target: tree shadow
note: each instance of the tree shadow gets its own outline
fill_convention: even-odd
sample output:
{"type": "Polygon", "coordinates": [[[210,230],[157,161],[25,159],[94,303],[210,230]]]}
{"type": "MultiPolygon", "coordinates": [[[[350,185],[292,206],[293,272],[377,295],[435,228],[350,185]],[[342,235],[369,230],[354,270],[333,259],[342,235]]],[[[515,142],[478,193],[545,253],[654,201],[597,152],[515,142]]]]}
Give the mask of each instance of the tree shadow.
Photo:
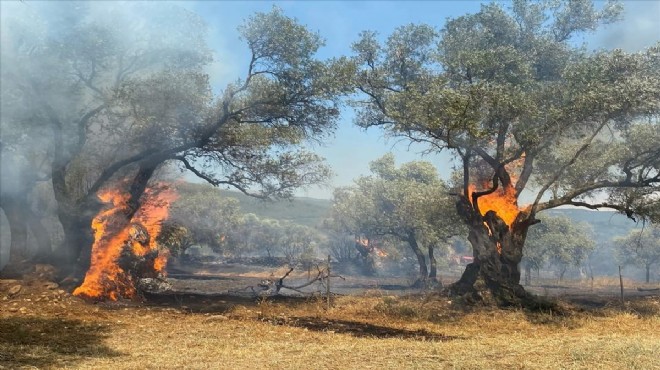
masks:
{"type": "Polygon", "coordinates": [[[81,321],[55,318],[50,319],[42,318],[5,317],[0,319],[0,365],[8,368],[27,367],[54,367],[58,368],[67,367],[90,357],[115,357],[122,354],[113,350],[102,342],[107,336],[108,328],[100,324],[86,323],[81,321]]]}
{"type": "Polygon", "coordinates": [[[351,335],[355,337],[368,338],[388,338],[411,339],[427,341],[447,341],[465,338],[454,336],[450,336],[433,332],[423,329],[412,330],[376,325],[364,322],[310,317],[298,317],[284,318],[279,317],[266,319],[265,321],[275,325],[282,325],[305,328],[309,330],[324,332],[330,332],[351,335]]]}

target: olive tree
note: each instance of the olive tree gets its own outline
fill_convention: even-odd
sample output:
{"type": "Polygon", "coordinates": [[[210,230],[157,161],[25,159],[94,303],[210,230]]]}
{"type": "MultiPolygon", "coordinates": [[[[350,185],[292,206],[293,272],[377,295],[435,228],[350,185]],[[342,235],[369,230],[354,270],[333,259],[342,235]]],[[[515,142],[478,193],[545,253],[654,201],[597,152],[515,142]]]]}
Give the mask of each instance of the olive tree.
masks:
{"type": "Polygon", "coordinates": [[[364,176],[357,179],[354,186],[340,189],[335,192],[331,217],[336,229],[356,235],[364,235],[368,238],[377,237],[393,237],[407,244],[416,257],[419,265],[418,282],[422,282],[428,278],[436,280],[437,274],[436,261],[434,255],[434,249],[446,247],[450,238],[461,231],[461,223],[457,217],[446,186],[438,176],[437,171],[431,163],[419,161],[406,163],[397,168],[392,154],[388,154],[371,163],[372,176],[364,176]]]}
{"type": "Polygon", "coordinates": [[[501,304],[535,304],[534,299],[521,287],[519,266],[529,227],[538,222],[536,215],[542,211],[564,205],[615,209],[631,217],[647,215],[660,183],[660,132],[656,115],[660,112],[660,45],[638,53],[603,50],[589,52],[573,43],[572,38],[618,19],[621,8],[617,3],[606,2],[599,11],[589,0],[562,2],[535,2],[516,0],[508,10],[497,4],[484,5],[479,12],[451,19],[439,31],[428,25],[410,25],[399,27],[382,43],[374,32],[364,32],[353,46],[357,68],[353,84],[362,97],[353,101],[358,110],[357,123],[364,128],[381,127],[387,134],[427,145],[430,152],[451,151],[461,169],[462,190],[458,195],[457,208],[467,226],[475,258],[451,290],[456,294],[473,294],[485,289],[501,304]],[[524,190],[534,194],[530,206],[520,207],[518,202],[524,190]]]}
{"type": "Polygon", "coordinates": [[[97,193],[107,187],[122,187],[129,195],[127,211],[116,225],[128,224],[153,176],[165,165],[175,164],[216,186],[230,186],[257,197],[289,197],[296,188],[324,181],[330,173],[318,156],[300,148],[307,140],[320,140],[335,127],[344,72],[338,63],[320,60],[314,55],[323,44],[322,38],[277,9],[252,16],[238,29],[247,47],[248,62],[243,74],[214,97],[203,68],[210,60],[210,52],[206,44],[206,27],[198,16],[173,5],[86,3],[73,10],[72,3],[49,3],[40,13],[27,16],[35,18],[49,11],[49,25],[41,35],[14,36],[30,22],[15,13],[2,35],[14,39],[12,60],[3,61],[3,90],[6,75],[12,82],[6,91],[20,111],[3,122],[20,127],[25,115],[42,131],[52,151],[50,172],[70,259],[77,259],[82,273],[88,264],[91,244],[90,221],[102,206],[97,199],[97,193]]]}
{"type": "Polygon", "coordinates": [[[526,284],[531,284],[531,269],[539,269],[548,263],[556,265],[559,269],[559,280],[561,281],[567,268],[571,266],[579,267],[596,247],[592,235],[592,231],[588,224],[576,223],[566,216],[540,216],[541,224],[530,229],[524,249],[524,255],[521,262],[525,269],[526,284]]]}
{"type": "Polygon", "coordinates": [[[617,259],[623,264],[643,267],[645,270],[645,279],[646,283],[650,283],[650,272],[653,265],[660,263],[660,228],[654,225],[648,225],[642,230],[637,230],[633,231],[627,236],[615,239],[615,244],[617,248],[617,259]]]}
{"type": "Polygon", "coordinates": [[[217,189],[209,186],[186,184],[177,187],[178,196],[170,211],[167,223],[171,237],[171,244],[179,249],[179,253],[184,252],[185,248],[195,244],[207,246],[215,251],[221,251],[225,246],[229,234],[238,227],[241,218],[239,204],[236,199],[223,197],[217,189]]]}

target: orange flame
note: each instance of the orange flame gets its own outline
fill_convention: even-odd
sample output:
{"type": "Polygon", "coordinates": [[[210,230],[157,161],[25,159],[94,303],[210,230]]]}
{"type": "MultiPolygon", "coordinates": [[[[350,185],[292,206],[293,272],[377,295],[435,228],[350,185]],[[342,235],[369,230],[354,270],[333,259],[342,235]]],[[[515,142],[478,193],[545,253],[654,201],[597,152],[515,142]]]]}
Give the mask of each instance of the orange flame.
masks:
{"type": "Polygon", "coordinates": [[[365,247],[369,247],[369,243],[370,244],[368,239],[360,236],[361,237],[356,238],[356,243],[357,243],[365,247]]]}
{"type": "Polygon", "coordinates": [[[94,219],[92,223],[95,239],[92,249],[91,265],[81,286],[74,290],[73,294],[79,296],[87,298],[117,300],[120,296],[127,298],[133,297],[136,291],[131,276],[118,265],[118,260],[126,248],[130,248],[133,255],[141,257],[154,252],[159,253],[154,259],[151,267],[154,272],[164,273],[167,261],[168,252],[159,250],[156,239],[160,233],[162,221],[168,217],[170,204],[176,199],[177,195],[173,190],[168,188],[161,190],[147,189],[143,197],[143,203],[127,225],[122,227],[121,221],[122,213],[127,213],[129,194],[115,190],[108,190],[101,193],[99,197],[103,202],[112,204],[111,208],[101,211],[94,219]]]}
{"type": "Polygon", "coordinates": [[[381,249],[376,247],[373,247],[373,251],[380,257],[384,257],[383,258],[388,256],[388,253],[381,249]]]}
{"type": "MultiPolygon", "coordinates": [[[[503,189],[500,187],[493,193],[479,197],[477,201],[482,217],[489,211],[494,211],[510,228],[513,223],[520,212],[521,211],[517,204],[516,192],[513,186],[509,185],[503,189]]],[[[472,195],[476,190],[476,186],[470,184],[468,191],[469,200],[472,201],[472,195]]]]}
{"type": "Polygon", "coordinates": [[[363,237],[360,236],[355,239],[356,242],[366,248],[369,252],[370,253],[374,253],[380,257],[387,257],[388,255],[389,254],[380,248],[376,247],[374,243],[367,238],[363,237]]]}
{"type": "MultiPolygon", "coordinates": [[[[518,160],[511,163],[506,168],[511,177],[511,183],[504,187],[500,186],[497,190],[490,194],[479,197],[477,201],[479,210],[482,216],[491,211],[495,212],[504,222],[510,230],[510,228],[517,217],[522,210],[518,205],[516,191],[514,186],[517,180],[517,173],[521,171],[525,156],[524,153],[518,160]]],[[[472,195],[476,190],[476,185],[469,185],[468,190],[468,197],[470,202],[472,202],[472,195]]],[[[493,231],[485,221],[484,223],[489,235],[493,236],[493,231]]],[[[502,249],[501,242],[497,241],[497,252],[501,255],[502,249]]],[[[484,183],[483,188],[490,187],[488,183],[484,183]]]]}

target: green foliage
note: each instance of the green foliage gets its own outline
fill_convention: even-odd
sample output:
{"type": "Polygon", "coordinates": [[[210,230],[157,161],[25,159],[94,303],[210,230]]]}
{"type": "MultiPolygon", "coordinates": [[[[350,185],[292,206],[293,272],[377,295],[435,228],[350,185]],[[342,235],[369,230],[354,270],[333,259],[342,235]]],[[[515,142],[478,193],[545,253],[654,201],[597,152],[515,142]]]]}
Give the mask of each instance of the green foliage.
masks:
{"type": "Polygon", "coordinates": [[[160,242],[171,250],[174,255],[183,253],[185,249],[194,245],[204,245],[225,256],[264,255],[269,257],[284,256],[291,262],[313,259],[322,238],[321,234],[314,228],[290,222],[283,219],[274,219],[252,213],[243,213],[238,199],[227,195],[228,192],[222,192],[209,185],[179,184],[178,189],[179,197],[173,205],[167,222],[160,237],[160,242]]]}
{"type": "Polygon", "coordinates": [[[660,263],[660,228],[654,225],[648,225],[642,230],[636,230],[625,236],[615,239],[615,243],[617,250],[617,260],[624,265],[632,265],[640,267],[647,267],[660,263]]]}
{"type": "Polygon", "coordinates": [[[556,265],[563,269],[569,266],[580,266],[594,249],[596,245],[593,240],[591,228],[586,223],[577,223],[565,216],[557,216],[553,217],[543,217],[540,224],[535,225],[530,228],[524,250],[524,255],[522,262],[534,269],[541,269],[547,262],[556,265]]]}
{"type": "Polygon", "coordinates": [[[286,222],[298,224],[311,227],[319,227],[327,216],[330,210],[331,204],[331,200],[300,197],[294,197],[289,199],[276,201],[265,201],[260,199],[256,199],[239,192],[219,189],[218,192],[224,197],[235,199],[239,202],[239,206],[242,213],[252,213],[262,219],[272,219],[282,222],[286,222]]]}
{"type": "Polygon", "coordinates": [[[304,141],[321,139],[334,130],[343,78],[333,78],[347,74],[345,62],[318,60],[315,55],[323,40],[275,7],[271,12],[255,14],[239,29],[251,55],[246,74],[231,84],[216,98],[212,95],[205,67],[211,60],[211,52],[206,44],[207,28],[199,16],[174,5],[90,3],[71,8],[69,3],[28,5],[10,4],[11,12],[3,12],[2,33],[2,139],[26,154],[33,151],[46,155],[58,201],[76,213],[75,207],[94,200],[96,192],[116,178],[134,176],[136,168],[156,168],[166,163],[174,163],[214,185],[227,185],[260,197],[290,197],[295,189],[327,180],[331,173],[316,154],[300,149],[304,141]]]}
{"type": "Polygon", "coordinates": [[[598,208],[609,207],[631,216],[653,217],[653,210],[647,205],[652,201],[660,183],[657,115],[660,111],[660,45],[632,55],[619,50],[589,53],[570,42],[571,38],[617,20],[622,7],[614,1],[596,6],[592,1],[534,2],[514,1],[510,10],[496,3],[484,5],[478,13],[449,19],[439,32],[429,25],[409,25],[397,28],[382,44],[373,32],[364,32],[353,46],[356,71],[353,84],[362,95],[352,103],[358,108],[356,123],[363,127],[382,127],[388,134],[427,144],[431,151],[451,150],[470,172],[458,173],[457,184],[478,184],[496,174],[500,185],[515,187],[517,197],[526,189],[537,194],[529,215],[532,219],[538,211],[569,204],[598,208]],[[607,193],[609,200],[601,203],[590,201],[591,196],[607,193]],[[648,138],[638,137],[643,131],[648,138]]]}
{"type": "Polygon", "coordinates": [[[439,247],[445,245],[450,237],[462,232],[454,207],[444,183],[439,179],[436,168],[431,163],[418,161],[404,164],[396,168],[393,155],[389,154],[371,163],[372,176],[358,178],[352,187],[342,188],[335,191],[331,215],[327,222],[328,226],[336,231],[358,236],[365,236],[369,239],[392,237],[407,242],[412,238],[424,244],[439,247]]]}
{"type": "Polygon", "coordinates": [[[179,197],[171,208],[168,223],[164,229],[167,235],[163,243],[171,249],[179,249],[178,254],[194,244],[207,246],[215,251],[220,252],[227,248],[227,236],[236,229],[240,221],[238,202],[230,198],[224,198],[213,188],[209,186],[201,187],[193,187],[182,185],[178,187],[179,197]]]}

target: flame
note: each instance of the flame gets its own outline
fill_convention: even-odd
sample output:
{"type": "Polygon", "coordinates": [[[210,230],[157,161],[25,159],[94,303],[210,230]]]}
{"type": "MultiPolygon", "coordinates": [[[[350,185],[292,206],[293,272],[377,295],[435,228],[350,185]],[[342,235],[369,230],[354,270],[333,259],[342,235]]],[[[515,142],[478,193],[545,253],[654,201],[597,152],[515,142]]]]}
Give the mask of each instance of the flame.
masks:
{"type": "MultiPolygon", "coordinates": [[[[479,197],[477,201],[482,217],[489,211],[494,211],[510,228],[521,210],[517,205],[516,190],[511,184],[503,189],[500,187],[493,193],[479,197]]],[[[472,195],[476,190],[476,185],[469,185],[468,192],[469,200],[472,201],[472,195]]]]}
{"type": "Polygon", "coordinates": [[[373,247],[373,252],[375,253],[380,257],[387,257],[388,255],[388,253],[381,249],[376,247],[373,247]]]}
{"type": "MultiPolygon", "coordinates": [[[[509,230],[521,210],[518,206],[514,187],[510,185],[503,189],[500,187],[494,192],[490,194],[482,196],[477,199],[479,210],[483,216],[489,211],[494,211],[505,223],[508,226],[509,230]]],[[[472,195],[476,190],[476,186],[470,184],[468,191],[469,200],[472,201],[472,195]]],[[[501,255],[502,251],[502,246],[500,241],[496,241],[497,252],[501,255]]],[[[487,223],[483,222],[488,232],[489,236],[493,236],[493,231],[487,223]]]]}
{"type": "Polygon", "coordinates": [[[129,194],[118,190],[107,190],[98,195],[102,202],[113,204],[110,208],[102,211],[93,219],[92,224],[95,239],[92,249],[91,265],[81,286],[74,290],[73,294],[78,296],[96,299],[103,299],[116,300],[120,297],[130,298],[136,294],[135,287],[130,274],[119,266],[118,260],[126,248],[130,248],[133,255],[142,257],[150,253],[157,253],[150,267],[156,272],[164,274],[168,256],[168,252],[159,250],[156,240],[161,231],[162,221],[168,217],[169,206],[177,197],[176,193],[169,188],[155,190],[150,188],[146,190],[143,196],[143,201],[139,209],[128,223],[123,218],[128,209],[129,194]]]}
{"type": "Polygon", "coordinates": [[[389,254],[380,248],[376,247],[374,242],[369,240],[368,238],[359,236],[361,237],[355,237],[355,242],[360,245],[361,245],[366,248],[366,250],[370,253],[374,253],[380,257],[387,257],[388,255],[389,254]]]}
{"type": "MultiPolygon", "coordinates": [[[[490,194],[479,197],[477,201],[479,210],[483,217],[487,212],[492,211],[496,213],[510,229],[513,223],[523,209],[518,206],[515,185],[525,159],[525,153],[519,159],[507,165],[506,169],[511,178],[511,183],[504,187],[500,186],[497,190],[490,194]]],[[[468,188],[468,199],[472,203],[472,194],[477,191],[477,187],[471,184],[468,188]]],[[[493,231],[485,221],[484,224],[488,232],[489,236],[493,236],[493,231]]],[[[501,255],[502,247],[500,241],[497,241],[497,252],[501,255]]],[[[486,182],[482,186],[482,188],[489,188],[490,184],[486,182]]]]}

